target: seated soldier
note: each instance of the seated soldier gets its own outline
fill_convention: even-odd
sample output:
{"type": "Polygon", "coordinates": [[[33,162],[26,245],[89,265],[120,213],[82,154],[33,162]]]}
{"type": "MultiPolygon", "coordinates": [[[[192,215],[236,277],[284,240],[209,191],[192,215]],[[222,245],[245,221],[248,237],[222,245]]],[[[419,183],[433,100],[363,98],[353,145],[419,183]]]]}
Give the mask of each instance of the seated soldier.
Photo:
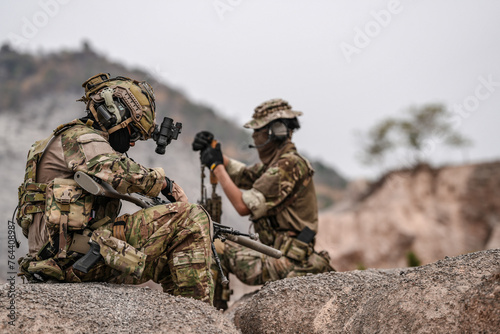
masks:
{"type": "MultiPolygon", "coordinates": [[[[318,253],[314,252],[315,235],[318,229],[318,208],[313,179],[313,170],[308,160],[299,154],[291,140],[293,132],[300,127],[297,117],[303,114],[292,109],[288,102],[281,99],[274,99],[265,102],[255,108],[253,119],[243,126],[254,130],[253,139],[261,162],[253,166],[249,167],[222,154],[220,144],[212,148],[213,134],[204,130],[195,136],[192,149],[200,151],[202,163],[213,171],[228,198],[239,214],[243,216],[250,215],[261,242],[282,251],[283,257],[276,259],[227,241],[220,255],[223,271],[235,274],[243,282],[250,285],[259,285],[269,281],[315,273],[320,273],[334,270],[329,263],[329,257],[326,251],[318,253]]],[[[214,303],[216,307],[226,309],[229,297],[228,288],[221,289],[220,280],[217,278],[214,303]]]]}
{"type": "Polygon", "coordinates": [[[29,242],[29,254],[20,260],[20,274],[30,281],[89,282],[140,283],[152,280],[160,284],[165,292],[198,299],[212,304],[213,282],[210,267],[212,257],[209,230],[209,217],[200,206],[187,203],[187,198],[181,188],[167,177],[162,168],[148,168],[137,163],[124,154],[137,141],[150,139],[155,129],[155,98],[151,85],[124,77],[111,78],[102,73],[88,79],[83,85],[86,95],[80,100],[86,103],[86,116],[58,127],[47,139],[36,142],[29,151],[25,179],[19,190],[19,208],[17,220],[29,242]],[[79,170],[108,184],[118,192],[124,194],[137,193],[156,198],[160,192],[172,203],[149,207],[130,214],[119,216],[120,200],[89,194],[72,179],[79,170]],[[72,266],[89,248],[89,238],[100,246],[101,260],[86,270],[80,271],[72,266]]]}

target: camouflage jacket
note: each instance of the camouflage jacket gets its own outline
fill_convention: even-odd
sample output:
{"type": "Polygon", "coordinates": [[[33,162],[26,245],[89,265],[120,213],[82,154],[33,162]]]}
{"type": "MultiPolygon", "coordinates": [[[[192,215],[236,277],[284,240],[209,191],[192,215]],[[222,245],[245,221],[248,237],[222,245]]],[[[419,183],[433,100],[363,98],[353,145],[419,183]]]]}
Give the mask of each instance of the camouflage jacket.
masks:
{"type": "Polygon", "coordinates": [[[249,167],[235,160],[230,160],[227,169],[228,173],[237,186],[245,190],[243,194],[243,200],[251,212],[251,219],[257,219],[264,217],[276,217],[277,226],[273,226],[276,230],[299,232],[306,226],[317,233],[318,221],[318,209],[314,185],[312,178],[314,171],[307,159],[298,154],[294,144],[288,141],[268,165],[259,163],[249,167]]]}
{"type": "MultiPolygon", "coordinates": [[[[149,196],[157,196],[160,192],[165,178],[165,174],[162,168],[147,168],[135,162],[124,155],[113,150],[108,141],[108,134],[86,125],[78,119],[55,130],[54,137],[50,140],[40,141],[34,144],[30,153],[44,142],[46,147],[35,169],[36,180],[26,179],[20,189],[30,182],[50,186],[55,180],[66,179],[72,179],[75,172],[81,171],[98,178],[108,183],[120,193],[139,193],[149,196]]],[[[90,224],[104,217],[110,217],[113,221],[117,216],[120,209],[120,204],[118,200],[102,197],[97,197],[87,193],[86,203],[91,203],[89,208],[79,208],[78,214],[85,214],[90,224]]],[[[34,213],[33,221],[28,228],[29,253],[34,254],[48,239],[46,224],[49,217],[46,212],[34,213]]],[[[57,192],[54,184],[53,193],[57,192]]],[[[28,165],[26,175],[29,175],[28,169],[28,165]]],[[[45,212],[52,209],[46,208],[45,212]]],[[[70,217],[75,215],[70,212],[70,217]]],[[[24,212],[20,212],[21,217],[24,212]]],[[[20,218],[18,214],[18,222],[20,218]]]]}

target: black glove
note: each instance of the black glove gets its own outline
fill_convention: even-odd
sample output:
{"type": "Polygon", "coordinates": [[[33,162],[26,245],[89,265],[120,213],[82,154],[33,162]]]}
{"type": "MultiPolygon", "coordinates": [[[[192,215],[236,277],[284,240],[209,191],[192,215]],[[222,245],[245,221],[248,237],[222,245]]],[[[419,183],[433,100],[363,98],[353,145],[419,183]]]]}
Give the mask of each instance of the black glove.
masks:
{"type": "Polygon", "coordinates": [[[201,151],[205,149],[206,147],[210,146],[214,138],[214,135],[210,132],[206,131],[202,131],[200,132],[199,132],[195,135],[194,140],[192,144],[192,149],[195,151],[201,151]]]}
{"type": "Polygon", "coordinates": [[[214,149],[210,146],[206,147],[201,153],[201,163],[207,167],[211,170],[212,170],[217,166],[221,164],[223,164],[223,156],[220,143],[217,143],[216,147],[214,149]]]}
{"type": "Polygon", "coordinates": [[[161,191],[162,194],[172,203],[176,202],[176,200],[172,193],[173,185],[174,181],[169,179],[168,177],[165,177],[166,183],[167,181],[167,186],[163,189],[161,191]]]}

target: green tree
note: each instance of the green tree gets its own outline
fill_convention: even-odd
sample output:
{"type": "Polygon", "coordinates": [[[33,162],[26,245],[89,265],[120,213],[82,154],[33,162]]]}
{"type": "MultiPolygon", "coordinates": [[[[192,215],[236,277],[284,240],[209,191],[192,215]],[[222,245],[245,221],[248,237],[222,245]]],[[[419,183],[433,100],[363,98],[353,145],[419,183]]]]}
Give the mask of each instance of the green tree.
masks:
{"type": "Polygon", "coordinates": [[[402,149],[406,153],[412,154],[415,163],[420,163],[425,161],[429,146],[443,145],[456,148],[468,146],[471,142],[452,127],[450,120],[450,114],[442,104],[429,104],[421,107],[412,107],[407,110],[401,119],[388,118],[378,123],[363,136],[364,141],[361,145],[361,161],[365,164],[370,165],[383,163],[386,157],[398,149],[402,149]]]}

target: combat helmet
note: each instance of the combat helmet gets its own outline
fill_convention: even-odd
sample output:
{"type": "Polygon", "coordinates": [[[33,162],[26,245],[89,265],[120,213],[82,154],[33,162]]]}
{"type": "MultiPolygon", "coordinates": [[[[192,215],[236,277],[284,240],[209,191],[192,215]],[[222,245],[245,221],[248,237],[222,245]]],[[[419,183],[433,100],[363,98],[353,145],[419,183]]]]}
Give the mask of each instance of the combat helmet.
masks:
{"type": "Polygon", "coordinates": [[[259,129],[267,125],[273,121],[279,119],[292,119],[302,115],[303,113],[299,111],[294,111],[291,106],[288,102],[282,99],[272,99],[262,103],[255,108],[252,120],[244,124],[245,128],[255,129],[259,129]]]}
{"type": "Polygon", "coordinates": [[[128,126],[132,129],[131,141],[142,140],[146,140],[151,137],[155,128],[155,110],[156,108],[153,88],[145,81],[140,82],[126,77],[121,76],[110,78],[110,74],[100,73],[85,81],[82,85],[85,89],[85,95],[79,101],[87,102],[87,108],[91,113],[101,128],[110,134],[128,126]]]}

